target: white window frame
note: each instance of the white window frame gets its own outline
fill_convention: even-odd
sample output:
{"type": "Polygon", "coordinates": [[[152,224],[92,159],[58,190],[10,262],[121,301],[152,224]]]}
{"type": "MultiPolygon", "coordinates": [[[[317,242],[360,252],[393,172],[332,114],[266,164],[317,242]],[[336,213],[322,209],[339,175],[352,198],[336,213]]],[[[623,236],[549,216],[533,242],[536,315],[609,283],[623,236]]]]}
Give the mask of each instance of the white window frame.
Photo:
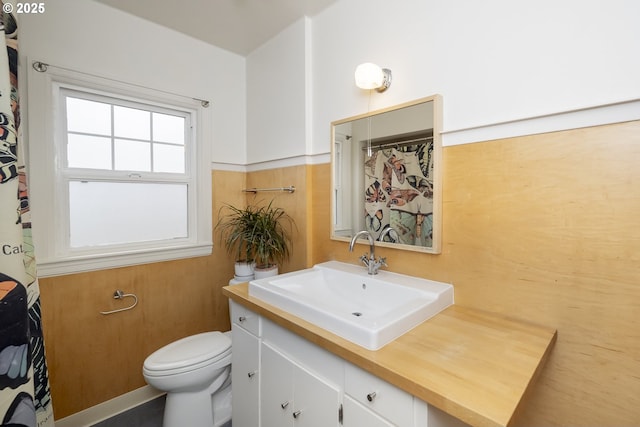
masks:
{"type": "MultiPolygon", "coordinates": [[[[44,74],[30,69],[28,74],[27,133],[29,166],[28,172],[31,210],[38,275],[44,277],[201,256],[210,255],[212,250],[212,225],[211,202],[210,148],[203,138],[204,121],[211,119],[202,106],[189,98],[69,70],[50,67],[44,74]],[[66,158],[66,126],[62,126],[65,112],[61,103],[61,90],[71,90],[178,111],[189,117],[191,129],[190,138],[185,144],[190,144],[192,149],[187,151],[185,174],[188,178],[188,238],[176,239],[77,249],[72,249],[69,244],[68,178],[63,174],[66,158]]],[[[105,176],[99,172],[86,171],[87,175],[105,176]]],[[[167,173],[166,180],[173,180],[167,173]]]]}
{"type": "Polygon", "coordinates": [[[352,202],[352,185],[344,185],[344,183],[351,183],[352,179],[351,172],[358,169],[353,167],[352,162],[352,149],[353,145],[351,140],[340,134],[335,134],[334,154],[333,189],[333,209],[336,209],[332,212],[333,222],[333,234],[340,236],[349,236],[353,235],[354,229],[351,222],[352,202]]]}

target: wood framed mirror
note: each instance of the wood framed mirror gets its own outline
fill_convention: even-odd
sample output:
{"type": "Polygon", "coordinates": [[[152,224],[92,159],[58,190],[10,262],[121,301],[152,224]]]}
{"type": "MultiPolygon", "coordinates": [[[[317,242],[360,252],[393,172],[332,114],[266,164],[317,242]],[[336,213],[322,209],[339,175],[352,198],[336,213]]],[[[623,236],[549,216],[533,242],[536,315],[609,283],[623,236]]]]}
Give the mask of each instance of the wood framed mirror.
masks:
{"type": "Polygon", "coordinates": [[[442,100],[439,94],[373,112],[336,121],[331,124],[332,146],[332,215],[331,238],[335,240],[348,241],[359,231],[366,230],[370,232],[378,245],[407,250],[438,254],[441,250],[442,210],[442,147],[441,142],[442,100]]]}

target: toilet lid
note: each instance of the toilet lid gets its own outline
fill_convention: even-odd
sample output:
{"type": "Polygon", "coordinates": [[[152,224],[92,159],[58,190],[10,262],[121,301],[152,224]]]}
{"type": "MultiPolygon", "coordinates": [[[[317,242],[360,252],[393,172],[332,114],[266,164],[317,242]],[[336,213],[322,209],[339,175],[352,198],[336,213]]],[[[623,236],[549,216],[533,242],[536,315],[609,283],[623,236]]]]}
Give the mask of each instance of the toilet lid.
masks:
{"type": "Polygon", "coordinates": [[[145,361],[144,368],[150,371],[164,371],[187,367],[209,361],[212,363],[228,354],[231,347],[231,339],[226,335],[217,331],[215,332],[208,332],[186,337],[169,344],[152,353],[145,361]]]}

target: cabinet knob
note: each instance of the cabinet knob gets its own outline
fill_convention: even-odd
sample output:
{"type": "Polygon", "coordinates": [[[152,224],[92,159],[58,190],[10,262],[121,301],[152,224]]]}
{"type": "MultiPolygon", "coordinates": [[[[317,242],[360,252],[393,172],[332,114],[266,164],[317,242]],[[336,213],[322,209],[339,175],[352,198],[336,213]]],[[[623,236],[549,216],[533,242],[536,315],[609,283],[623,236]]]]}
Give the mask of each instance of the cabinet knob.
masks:
{"type": "Polygon", "coordinates": [[[293,418],[297,419],[301,414],[302,411],[296,411],[292,413],[293,417],[293,418]]]}
{"type": "Polygon", "coordinates": [[[367,393],[367,397],[366,395],[368,401],[371,402],[373,401],[376,396],[376,392],[372,392],[368,394],[367,393]]]}
{"type": "Polygon", "coordinates": [[[246,319],[246,317],[244,316],[239,316],[238,319],[239,322],[244,322],[246,319]]]}
{"type": "Polygon", "coordinates": [[[253,371],[251,372],[250,372],[247,374],[250,379],[254,377],[257,372],[258,371],[253,371]]]}
{"type": "Polygon", "coordinates": [[[287,401],[283,403],[280,404],[282,405],[280,405],[282,409],[285,409],[289,404],[289,402],[287,401]]]}

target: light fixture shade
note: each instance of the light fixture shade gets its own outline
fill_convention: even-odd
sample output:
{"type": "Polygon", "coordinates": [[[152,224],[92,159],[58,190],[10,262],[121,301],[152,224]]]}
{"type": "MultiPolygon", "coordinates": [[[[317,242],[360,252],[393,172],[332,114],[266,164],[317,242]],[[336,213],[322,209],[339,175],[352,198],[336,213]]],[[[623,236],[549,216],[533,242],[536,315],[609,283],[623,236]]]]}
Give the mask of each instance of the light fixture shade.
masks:
{"type": "Polygon", "coordinates": [[[362,89],[376,89],[379,93],[384,91],[391,85],[391,70],[382,68],[376,64],[370,63],[363,63],[358,66],[355,71],[355,82],[358,87],[362,89]]]}

